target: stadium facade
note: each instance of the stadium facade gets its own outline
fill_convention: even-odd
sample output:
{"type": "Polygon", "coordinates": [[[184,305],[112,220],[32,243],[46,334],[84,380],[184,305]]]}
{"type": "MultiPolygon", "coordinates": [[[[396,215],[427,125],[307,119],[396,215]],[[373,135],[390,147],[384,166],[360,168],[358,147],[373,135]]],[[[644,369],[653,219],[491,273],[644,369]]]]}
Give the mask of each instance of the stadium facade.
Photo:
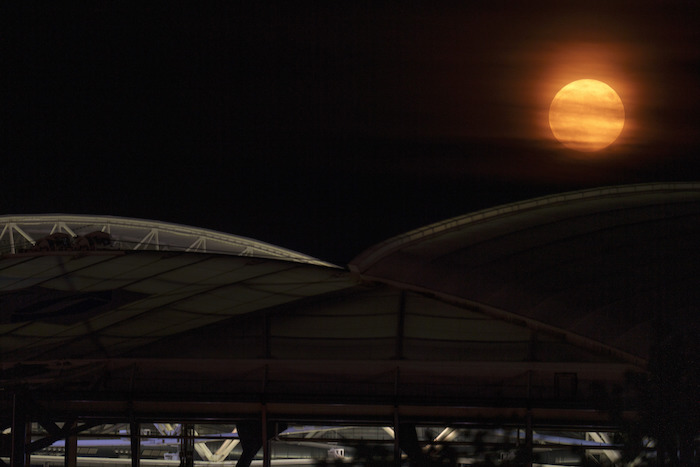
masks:
{"type": "MultiPolygon", "coordinates": [[[[561,465],[622,462],[628,454],[616,433],[644,425],[650,415],[649,382],[680,359],[679,372],[664,374],[674,393],[661,396],[665,414],[685,406],[687,426],[668,415],[668,426],[677,431],[679,457],[694,456],[698,407],[692,390],[695,356],[700,288],[700,183],[626,185],[574,192],[505,205],[437,223],[388,240],[365,251],[343,268],[308,256],[251,239],[163,222],[85,215],[11,215],[0,217],[0,373],[3,440],[0,459],[12,465],[227,465],[293,465],[362,459],[370,444],[382,447],[375,455],[396,465],[506,463],[561,465]]],[[[650,438],[635,455],[638,461],[668,454],[672,448],[650,438]]]]}

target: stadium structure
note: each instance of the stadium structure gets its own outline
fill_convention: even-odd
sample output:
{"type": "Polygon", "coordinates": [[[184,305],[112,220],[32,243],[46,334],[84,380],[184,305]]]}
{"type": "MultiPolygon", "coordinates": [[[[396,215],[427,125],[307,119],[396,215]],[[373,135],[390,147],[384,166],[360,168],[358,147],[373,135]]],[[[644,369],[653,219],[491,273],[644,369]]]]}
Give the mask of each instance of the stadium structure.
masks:
{"type": "Polygon", "coordinates": [[[373,246],[342,267],[249,238],[167,223],[106,216],[68,215],[8,215],[0,217],[0,397],[2,438],[0,460],[13,467],[138,465],[222,466],[330,464],[415,465],[603,465],[696,455],[698,429],[695,385],[700,271],[700,183],[669,183],[610,187],[553,195],[492,208],[417,229],[373,246]],[[653,417],[679,440],[675,446],[642,430],[653,417]],[[638,449],[630,455],[628,443],[636,432],[638,449]]]}

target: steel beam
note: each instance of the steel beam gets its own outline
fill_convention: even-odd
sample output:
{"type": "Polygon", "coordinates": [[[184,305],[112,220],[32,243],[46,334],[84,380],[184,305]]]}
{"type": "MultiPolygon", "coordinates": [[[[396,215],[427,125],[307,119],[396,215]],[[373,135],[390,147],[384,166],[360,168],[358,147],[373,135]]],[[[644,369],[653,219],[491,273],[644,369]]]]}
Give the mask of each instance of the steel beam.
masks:
{"type": "Polygon", "coordinates": [[[264,405],[263,403],[261,413],[261,431],[263,454],[263,467],[271,467],[270,445],[270,441],[268,431],[267,412],[265,403],[264,405]]]}
{"type": "Polygon", "coordinates": [[[135,421],[130,421],[130,430],[131,452],[131,463],[132,467],[140,467],[140,424],[135,421]]]}
{"type": "Polygon", "coordinates": [[[64,467],[77,467],[77,454],[78,438],[76,433],[77,429],[77,424],[74,420],[73,422],[67,423],[63,430],[68,430],[68,435],[65,440],[64,467]]]}
{"type": "Polygon", "coordinates": [[[11,467],[30,467],[30,453],[28,448],[30,433],[28,426],[30,422],[30,418],[28,412],[25,398],[22,394],[16,393],[13,396],[13,405],[11,433],[12,437],[11,446],[11,467]]]}
{"type": "Polygon", "coordinates": [[[528,409],[526,416],[525,443],[525,467],[532,467],[533,457],[533,417],[532,412],[528,409]]]}
{"type": "Polygon", "coordinates": [[[393,428],[393,434],[394,432],[393,441],[393,461],[395,467],[401,467],[401,442],[403,438],[400,427],[399,420],[398,407],[395,407],[394,413],[393,428]]]}
{"type": "Polygon", "coordinates": [[[182,425],[181,441],[180,446],[180,467],[194,467],[194,438],[195,432],[193,424],[188,423],[182,425]]]}

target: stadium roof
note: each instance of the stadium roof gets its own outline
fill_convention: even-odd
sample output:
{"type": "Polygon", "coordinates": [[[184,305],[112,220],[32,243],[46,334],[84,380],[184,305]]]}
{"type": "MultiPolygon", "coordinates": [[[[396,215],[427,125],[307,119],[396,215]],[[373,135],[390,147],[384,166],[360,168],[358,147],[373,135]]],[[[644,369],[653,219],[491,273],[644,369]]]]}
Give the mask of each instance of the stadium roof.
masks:
{"type": "Polygon", "coordinates": [[[300,253],[257,240],[211,230],[158,221],[108,216],[56,214],[32,214],[30,215],[10,215],[0,216],[0,254],[15,253],[26,251],[42,251],[40,241],[48,236],[58,234],[68,234],[72,239],[98,232],[107,233],[111,238],[110,250],[145,250],[207,253],[265,258],[272,258],[296,262],[331,266],[333,265],[300,253]]]}
{"type": "Polygon", "coordinates": [[[0,217],[0,251],[5,253],[0,262],[0,302],[3,312],[0,318],[0,351],[5,361],[97,355],[113,356],[164,337],[219,321],[235,314],[241,314],[352,285],[340,268],[306,255],[255,240],[208,230],[161,222],[104,216],[50,214],[0,217]]]}
{"type": "Polygon", "coordinates": [[[391,415],[401,400],[401,414],[419,417],[504,417],[529,405],[541,419],[602,421],[607,415],[591,412],[593,383],[620,384],[627,372],[644,370],[659,321],[678,332],[693,330],[700,291],[700,184],[655,184],[588,190],[515,203],[434,224],[381,243],[352,260],[349,271],[297,253],[224,234],[215,251],[193,251],[196,245],[212,247],[214,233],[168,224],[90,216],[7,216],[1,241],[18,234],[24,243],[0,257],[0,351],[2,355],[0,382],[6,388],[29,383],[47,392],[45,403],[62,410],[75,410],[76,405],[60,404],[58,394],[83,408],[119,416],[127,405],[174,416],[184,410],[191,414],[242,413],[242,405],[211,405],[212,401],[249,400],[248,413],[258,413],[263,395],[270,413],[286,416],[391,415]],[[463,407],[464,400],[471,400],[476,408],[463,407]],[[41,240],[41,235],[65,234],[41,240]]]}
{"type": "Polygon", "coordinates": [[[647,358],[656,322],[683,330],[696,324],[700,286],[700,183],[657,183],[592,189],[538,198],[485,210],[430,225],[388,240],[366,251],[351,262],[350,268],[367,280],[378,280],[404,288],[434,294],[450,301],[474,306],[507,319],[528,322],[530,326],[549,329],[622,351],[632,358],[647,358]]]}

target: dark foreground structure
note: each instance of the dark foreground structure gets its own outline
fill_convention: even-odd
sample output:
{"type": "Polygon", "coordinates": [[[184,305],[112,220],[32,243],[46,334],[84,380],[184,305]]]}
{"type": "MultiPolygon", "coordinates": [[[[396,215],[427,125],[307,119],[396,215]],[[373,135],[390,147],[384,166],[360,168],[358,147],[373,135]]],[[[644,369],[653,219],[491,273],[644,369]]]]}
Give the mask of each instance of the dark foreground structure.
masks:
{"type": "Polygon", "coordinates": [[[697,459],[698,412],[697,346],[700,287],[700,183],[637,185],[596,189],[534,199],[458,217],[387,240],[356,257],[347,270],[301,254],[245,238],[161,222],[98,216],[38,215],[0,217],[0,396],[2,441],[0,459],[14,467],[33,465],[99,466],[114,465],[294,465],[338,462],[407,465],[471,465],[488,464],[593,465],[697,459]]]}

